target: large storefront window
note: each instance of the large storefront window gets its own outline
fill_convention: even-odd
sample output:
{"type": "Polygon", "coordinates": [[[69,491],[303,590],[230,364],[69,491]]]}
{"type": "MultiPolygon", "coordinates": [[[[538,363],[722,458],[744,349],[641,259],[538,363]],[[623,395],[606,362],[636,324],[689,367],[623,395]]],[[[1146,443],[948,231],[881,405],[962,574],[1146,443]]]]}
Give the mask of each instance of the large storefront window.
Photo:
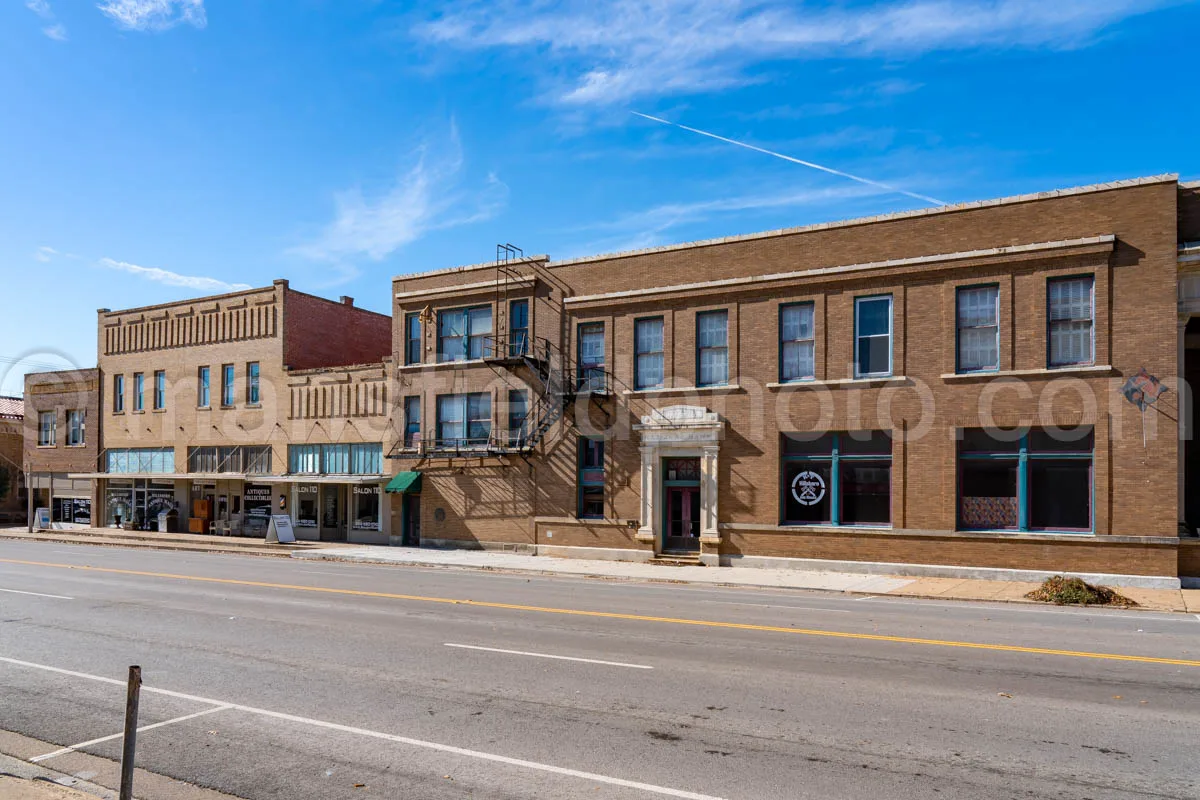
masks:
{"type": "Polygon", "coordinates": [[[268,485],[262,485],[246,484],[243,491],[243,504],[245,516],[244,529],[247,534],[260,535],[265,535],[272,511],[272,487],[268,485]]]}
{"type": "Polygon", "coordinates": [[[357,530],[369,530],[376,531],[380,530],[380,487],[376,485],[357,485],[352,487],[353,503],[353,515],[352,527],[357,530]]]}
{"type": "Polygon", "coordinates": [[[783,495],[782,514],[784,524],[883,526],[891,524],[891,434],[886,431],[856,431],[819,434],[785,434],[783,438],[782,491],[783,495]]]}
{"type": "Polygon", "coordinates": [[[120,482],[110,481],[105,493],[105,518],[108,525],[118,525],[139,530],[156,530],[159,512],[179,511],[175,496],[175,488],[173,483],[142,480],[120,482]]]}
{"type": "Polygon", "coordinates": [[[296,528],[317,528],[319,524],[319,514],[320,486],[313,484],[303,484],[296,487],[297,500],[296,515],[296,528]]]}
{"type": "Polygon", "coordinates": [[[1092,531],[1092,478],[1094,434],[1091,425],[1072,429],[1034,429],[1030,431],[989,429],[962,429],[958,446],[959,528],[967,529],[1038,531],[1092,531]]]}

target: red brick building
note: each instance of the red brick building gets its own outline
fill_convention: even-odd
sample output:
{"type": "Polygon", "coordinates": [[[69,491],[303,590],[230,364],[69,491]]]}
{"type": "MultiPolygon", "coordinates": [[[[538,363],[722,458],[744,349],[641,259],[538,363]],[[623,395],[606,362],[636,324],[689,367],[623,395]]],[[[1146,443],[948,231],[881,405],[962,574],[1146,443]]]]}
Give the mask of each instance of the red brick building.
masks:
{"type": "Polygon", "coordinates": [[[23,519],[25,508],[25,482],[22,462],[23,444],[23,400],[18,397],[0,396],[0,474],[0,516],[0,522],[9,522],[23,519]]]}
{"type": "Polygon", "coordinates": [[[1193,359],[1187,315],[1200,311],[1200,280],[1179,273],[1200,269],[1198,188],[1162,176],[568,261],[503,253],[500,262],[396,277],[393,282],[396,407],[405,431],[391,454],[421,487],[416,514],[423,544],[521,549],[538,553],[789,566],[854,562],[854,569],[939,574],[994,570],[1072,571],[1161,586],[1200,572],[1196,548],[1185,538],[1199,523],[1200,470],[1188,471],[1190,395],[1176,379],[1193,359]],[[1141,369],[1170,388],[1143,412],[1119,391],[1141,369]]]}

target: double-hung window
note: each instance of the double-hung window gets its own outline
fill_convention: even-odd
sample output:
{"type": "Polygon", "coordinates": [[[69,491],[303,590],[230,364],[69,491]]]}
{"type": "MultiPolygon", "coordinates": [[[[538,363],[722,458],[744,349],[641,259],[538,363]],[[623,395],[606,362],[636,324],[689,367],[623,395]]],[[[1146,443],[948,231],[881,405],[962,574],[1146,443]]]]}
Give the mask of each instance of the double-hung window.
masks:
{"type": "Polygon", "coordinates": [[[210,369],[207,365],[199,368],[198,375],[197,404],[199,408],[209,408],[211,404],[211,380],[210,369]]]}
{"type": "Polygon", "coordinates": [[[814,303],[809,302],[784,305],[780,309],[780,381],[785,382],[813,379],[815,373],[814,303]]]}
{"type": "Polygon", "coordinates": [[[1094,359],[1094,278],[1089,276],[1061,279],[1049,279],[1047,286],[1048,352],[1049,367],[1093,364],[1094,359]]]}
{"type": "Polygon", "coordinates": [[[961,373],[999,370],[999,288],[995,285],[958,288],[956,298],[957,371],[961,373]]]}
{"type": "Polygon", "coordinates": [[[156,411],[165,409],[166,396],[166,384],[165,371],[160,370],[154,372],[153,377],[154,382],[153,387],[153,407],[156,411]]]}
{"type": "Polygon", "coordinates": [[[407,313],[404,318],[405,354],[405,365],[421,364],[422,360],[422,334],[420,317],[418,313],[407,313]]]}
{"type": "Polygon", "coordinates": [[[469,447],[481,447],[487,445],[491,431],[491,396],[487,393],[469,393],[471,394],[440,395],[437,399],[437,445],[446,448],[469,447]]]}
{"type": "Polygon", "coordinates": [[[578,390],[583,392],[604,390],[605,338],[605,329],[603,323],[583,323],[578,326],[578,390]]]}
{"type": "Polygon", "coordinates": [[[409,396],[404,398],[404,448],[416,448],[421,442],[421,396],[409,396]]]}
{"type": "Polygon", "coordinates": [[[439,362],[448,362],[482,358],[492,355],[492,310],[490,306],[481,306],[472,308],[438,311],[439,362]]]}
{"type": "Polygon", "coordinates": [[[855,299],[855,377],[867,377],[890,376],[892,371],[892,296],[861,297],[855,299]]]}
{"type": "Polygon", "coordinates": [[[958,521],[961,529],[1036,531],[1092,531],[1094,430],[1091,425],[1071,429],[1034,428],[1028,431],[978,428],[961,430],[958,446],[958,521]]]}
{"type": "Polygon", "coordinates": [[[634,388],[638,390],[660,388],[664,387],[664,319],[660,317],[637,319],[634,324],[635,356],[634,373],[634,388]]]}
{"type": "Polygon", "coordinates": [[[512,301],[510,305],[509,322],[509,357],[518,357],[529,354],[529,301],[524,299],[512,301]]]}
{"type": "Polygon", "coordinates": [[[723,385],[727,383],[729,378],[728,345],[728,313],[724,310],[704,312],[697,314],[697,363],[698,385],[703,386],[723,385]]]}
{"type": "Polygon", "coordinates": [[[123,413],[125,408],[125,377],[122,373],[114,376],[113,383],[113,413],[123,413]]]}
{"type": "Polygon", "coordinates": [[[578,485],[578,516],[582,518],[600,519],[604,517],[604,485],[605,481],[604,458],[604,439],[581,437],[579,441],[578,485]]]}
{"type": "Polygon", "coordinates": [[[235,378],[234,365],[230,364],[222,365],[222,406],[227,407],[232,407],[235,402],[235,378]]]}
{"type": "Polygon", "coordinates": [[[892,440],[889,431],[864,431],[824,433],[813,438],[812,434],[784,434],[782,451],[783,524],[885,526],[891,523],[891,484],[892,440]]]}
{"type": "Polygon", "coordinates": [[[247,365],[247,387],[246,392],[248,405],[258,405],[260,402],[260,366],[259,362],[249,362],[247,365]]]}
{"type": "Polygon", "coordinates": [[[133,389],[134,395],[134,411],[140,412],[144,410],[144,374],[139,372],[134,374],[134,385],[133,389]]]}
{"type": "Polygon", "coordinates": [[[56,445],[56,437],[57,413],[53,411],[47,411],[39,413],[38,443],[38,447],[52,447],[56,445]]]}
{"type": "Polygon", "coordinates": [[[84,410],[67,410],[67,425],[68,431],[67,446],[81,446],[85,444],[85,414],[84,410]]]}
{"type": "Polygon", "coordinates": [[[529,410],[528,396],[525,390],[510,390],[508,396],[508,429],[509,447],[525,448],[529,436],[528,414],[529,410]]]}

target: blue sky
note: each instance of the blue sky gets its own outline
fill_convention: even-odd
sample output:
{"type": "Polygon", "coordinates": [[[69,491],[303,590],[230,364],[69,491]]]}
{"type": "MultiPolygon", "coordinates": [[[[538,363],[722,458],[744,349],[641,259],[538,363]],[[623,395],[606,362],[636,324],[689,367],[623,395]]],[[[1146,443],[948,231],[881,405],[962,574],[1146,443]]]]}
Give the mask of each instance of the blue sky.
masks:
{"type": "Polygon", "coordinates": [[[1183,0],[942,0],[799,2],[716,0],[514,3],[504,0],[423,5],[362,0],[0,0],[0,288],[0,393],[18,393],[25,370],[95,362],[95,310],[170,301],[288,277],[295,288],[330,296],[350,293],[363,306],[387,312],[390,276],[491,259],[497,241],[561,258],[923,207],[918,195],[956,202],[1164,172],[1200,178],[1200,106],[1192,101],[1200,3],[1183,0]],[[636,116],[633,110],[904,189],[903,193],[833,175],[636,116]]]}

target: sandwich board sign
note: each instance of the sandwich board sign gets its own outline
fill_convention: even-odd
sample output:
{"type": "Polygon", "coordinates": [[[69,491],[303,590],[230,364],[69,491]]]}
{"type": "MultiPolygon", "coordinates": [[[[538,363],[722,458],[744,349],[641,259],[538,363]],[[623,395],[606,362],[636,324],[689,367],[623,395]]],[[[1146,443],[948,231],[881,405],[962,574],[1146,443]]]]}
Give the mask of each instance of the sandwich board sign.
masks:
{"type": "Polygon", "coordinates": [[[51,530],[51,517],[49,508],[41,507],[35,510],[34,519],[34,528],[37,530],[51,530]]]}
{"type": "Polygon", "coordinates": [[[296,542],[289,515],[284,514],[282,515],[271,515],[267,530],[266,539],[266,543],[294,543],[296,542]]]}

